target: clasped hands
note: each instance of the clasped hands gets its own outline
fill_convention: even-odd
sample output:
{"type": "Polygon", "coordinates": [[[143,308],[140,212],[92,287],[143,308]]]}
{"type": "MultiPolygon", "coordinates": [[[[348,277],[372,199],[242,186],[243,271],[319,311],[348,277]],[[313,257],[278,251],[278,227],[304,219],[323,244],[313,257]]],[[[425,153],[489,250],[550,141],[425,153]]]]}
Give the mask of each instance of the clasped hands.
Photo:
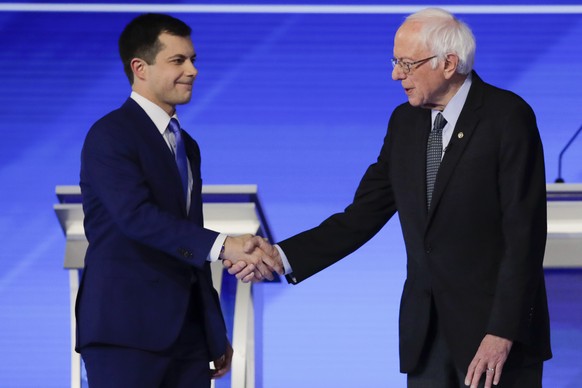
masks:
{"type": "Polygon", "coordinates": [[[224,245],[225,249],[221,256],[224,265],[228,270],[231,275],[235,275],[238,279],[246,283],[253,281],[260,281],[264,279],[273,280],[273,272],[283,275],[284,271],[282,261],[278,250],[262,237],[247,234],[239,236],[228,236],[225,241],[224,245]]]}

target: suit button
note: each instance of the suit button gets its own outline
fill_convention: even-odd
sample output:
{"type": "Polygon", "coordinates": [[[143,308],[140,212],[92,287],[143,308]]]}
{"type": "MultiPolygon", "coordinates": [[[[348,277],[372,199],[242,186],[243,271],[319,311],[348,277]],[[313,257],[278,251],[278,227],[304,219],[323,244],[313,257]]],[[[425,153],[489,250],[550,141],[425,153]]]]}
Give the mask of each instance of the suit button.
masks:
{"type": "Polygon", "coordinates": [[[432,247],[429,245],[428,244],[425,248],[425,252],[428,254],[430,254],[432,251],[432,247]]]}
{"type": "Polygon", "coordinates": [[[194,255],[191,252],[183,248],[179,248],[177,251],[179,255],[185,258],[190,258],[194,255]]]}

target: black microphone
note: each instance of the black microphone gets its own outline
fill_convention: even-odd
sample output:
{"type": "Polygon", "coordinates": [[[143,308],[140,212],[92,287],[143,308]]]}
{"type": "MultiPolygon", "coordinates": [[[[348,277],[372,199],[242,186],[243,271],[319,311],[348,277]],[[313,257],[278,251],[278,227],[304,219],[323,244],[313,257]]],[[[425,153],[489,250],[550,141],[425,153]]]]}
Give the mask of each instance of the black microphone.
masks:
{"type": "Polygon", "coordinates": [[[564,180],[561,175],[562,169],[562,159],[563,155],[582,130],[582,125],[575,133],[568,142],[562,150],[559,155],[558,168],[558,176],[556,180],[555,179],[555,183],[564,183],[564,180]]]}

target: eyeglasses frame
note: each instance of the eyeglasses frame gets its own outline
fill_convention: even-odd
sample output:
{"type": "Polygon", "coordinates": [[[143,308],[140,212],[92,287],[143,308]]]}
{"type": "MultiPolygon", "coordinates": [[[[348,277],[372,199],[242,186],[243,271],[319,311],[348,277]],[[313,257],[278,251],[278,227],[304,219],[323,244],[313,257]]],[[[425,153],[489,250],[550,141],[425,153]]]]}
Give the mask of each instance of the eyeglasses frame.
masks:
{"type": "Polygon", "coordinates": [[[391,62],[394,69],[398,65],[403,73],[407,75],[410,74],[414,65],[414,69],[416,69],[421,66],[425,63],[434,58],[438,57],[438,55],[434,55],[423,59],[411,62],[403,61],[395,57],[391,58],[391,62]]]}

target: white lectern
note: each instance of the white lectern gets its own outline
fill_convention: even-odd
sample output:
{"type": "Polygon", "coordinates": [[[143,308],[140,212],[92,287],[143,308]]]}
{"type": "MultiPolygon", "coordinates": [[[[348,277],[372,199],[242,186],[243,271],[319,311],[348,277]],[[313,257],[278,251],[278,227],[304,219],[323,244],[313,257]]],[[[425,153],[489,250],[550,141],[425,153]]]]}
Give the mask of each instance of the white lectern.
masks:
{"type": "MultiPolygon", "coordinates": [[[[224,270],[221,263],[214,263],[212,267],[213,282],[223,301],[222,307],[229,330],[232,334],[232,346],[236,349],[232,363],[231,380],[229,386],[233,388],[255,388],[255,367],[257,362],[261,362],[261,354],[255,355],[255,308],[262,309],[253,299],[251,285],[236,281],[233,286],[224,286],[223,277],[224,270]],[[224,311],[233,305],[233,311],[224,311]]],[[[265,237],[273,241],[272,235],[260,202],[255,185],[205,185],[202,190],[205,227],[213,230],[232,235],[249,233],[265,237]]],[[[75,317],[75,302],[79,285],[80,273],[84,265],[84,258],[88,243],[84,235],[83,220],[84,216],[81,203],[81,193],[79,186],[56,186],[56,192],[59,203],[53,206],[66,238],[64,267],[69,270],[70,294],[71,350],[71,388],[81,387],[81,357],[74,351],[76,326],[75,317]]],[[[234,278],[229,277],[224,280],[232,284],[234,278]]],[[[257,333],[260,338],[260,329],[257,333]]]]}
{"type": "Polygon", "coordinates": [[[565,268],[582,267],[582,184],[572,184],[556,183],[558,184],[547,184],[548,226],[548,232],[545,257],[544,262],[544,267],[549,268],[565,268]]]}

